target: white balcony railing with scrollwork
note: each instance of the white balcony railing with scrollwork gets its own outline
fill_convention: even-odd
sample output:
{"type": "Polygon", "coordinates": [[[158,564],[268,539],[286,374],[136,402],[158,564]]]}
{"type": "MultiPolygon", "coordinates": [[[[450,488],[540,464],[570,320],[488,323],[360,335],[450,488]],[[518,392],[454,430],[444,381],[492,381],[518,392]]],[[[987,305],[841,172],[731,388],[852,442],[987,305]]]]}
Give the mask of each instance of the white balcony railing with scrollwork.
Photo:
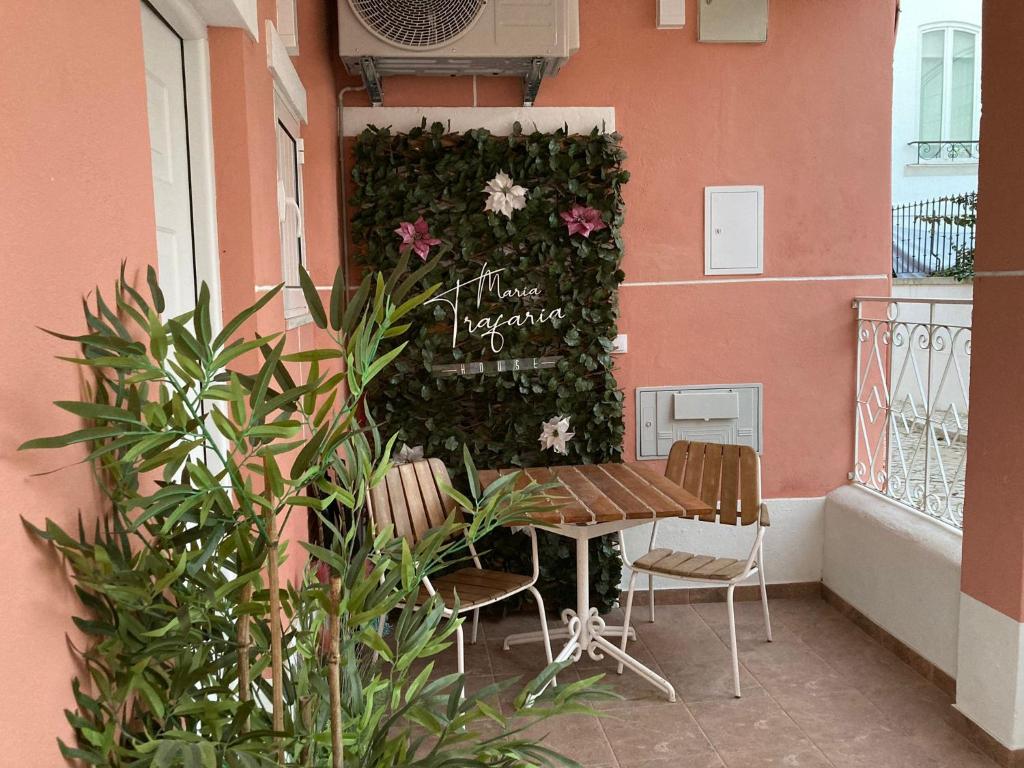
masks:
{"type": "Polygon", "coordinates": [[[935,300],[882,297],[859,297],[852,303],[857,312],[856,438],[852,480],[958,529],[962,527],[968,429],[972,302],[968,300],[935,300]]]}

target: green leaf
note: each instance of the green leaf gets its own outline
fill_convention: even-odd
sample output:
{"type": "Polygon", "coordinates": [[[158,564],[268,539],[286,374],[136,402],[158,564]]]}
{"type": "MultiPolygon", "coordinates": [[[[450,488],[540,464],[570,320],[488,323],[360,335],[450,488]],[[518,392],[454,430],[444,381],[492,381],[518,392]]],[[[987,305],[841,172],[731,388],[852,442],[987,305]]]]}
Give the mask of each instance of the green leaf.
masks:
{"type": "Polygon", "coordinates": [[[40,449],[48,449],[65,447],[74,444],[102,439],[108,437],[112,437],[121,433],[120,429],[116,427],[93,427],[56,436],[33,439],[21,444],[17,450],[40,449]]]}
{"type": "Polygon", "coordinates": [[[147,269],[146,277],[155,309],[159,313],[163,313],[165,308],[165,302],[163,293],[160,287],[156,271],[153,266],[149,265],[147,269]]]}
{"type": "Polygon", "coordinates": [[[319,328],[324,329],[328,326],[324,308],[315,285],[304,266],[299,264],[299,275],[300,285],[306,301],[307,307],[314,322],[319,328]]]}
{"type": "Polygon", "coordinates": [[[340,265],[335,273],[330,298],[330,325],[333,330],[338,331],[342,329],[342,320],[343,310],[347,302],[347,293],[348,287],[345,281],[345,271],[340,265]]]}

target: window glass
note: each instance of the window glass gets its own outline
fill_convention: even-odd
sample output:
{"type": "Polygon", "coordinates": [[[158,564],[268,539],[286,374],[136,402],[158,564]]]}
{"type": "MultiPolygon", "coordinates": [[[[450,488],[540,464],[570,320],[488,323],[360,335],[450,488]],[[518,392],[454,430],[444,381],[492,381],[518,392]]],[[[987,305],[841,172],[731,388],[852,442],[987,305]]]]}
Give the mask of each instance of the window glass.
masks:
{"type": "Polygon", "coordinates": [[[976,35],[968,31],[954,30],[952,44],[950,115],[949,135],[945,138],[955,141],[968,141],[973,140],[975,89],[975,47],[976,35]]]}
{"type": "Polygon", "coordinates": [[[920,118],[920,132],[919,139],[923,141],[936,141],[942,139],[942,125],[943,109],[945,30],[934,30],[922,34],[922,42],[920,118]]]}

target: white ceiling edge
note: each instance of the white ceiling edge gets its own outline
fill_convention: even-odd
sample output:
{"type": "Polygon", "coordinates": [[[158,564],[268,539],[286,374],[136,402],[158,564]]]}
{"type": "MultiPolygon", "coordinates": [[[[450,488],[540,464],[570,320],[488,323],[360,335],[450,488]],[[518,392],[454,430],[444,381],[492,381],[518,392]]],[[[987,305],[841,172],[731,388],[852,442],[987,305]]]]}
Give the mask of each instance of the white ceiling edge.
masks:
{"type": "Polygon", "coordinates": [[[567,125],[569,133],[590,133],[595,127],[608,133],[615,131],[615,107],[561,107],[345,107],[343,124],[345,137],[357,136],[369,125],[389,127],[395,132],[405,132],[420,125],[425,117],[428,126],[435,122],[444,123],[453,132],[462,132],[476,128],[484,128],[497,135],[511,134],[513,122],[520,122],[524,132],[552,132],[567,125]]]}
{"type": "Polygon", "coordinates": [[[254,41],[259,41],[259,34],[257,0],[189,0],[209,26],[235,27],[244,29],[254,41]]]}

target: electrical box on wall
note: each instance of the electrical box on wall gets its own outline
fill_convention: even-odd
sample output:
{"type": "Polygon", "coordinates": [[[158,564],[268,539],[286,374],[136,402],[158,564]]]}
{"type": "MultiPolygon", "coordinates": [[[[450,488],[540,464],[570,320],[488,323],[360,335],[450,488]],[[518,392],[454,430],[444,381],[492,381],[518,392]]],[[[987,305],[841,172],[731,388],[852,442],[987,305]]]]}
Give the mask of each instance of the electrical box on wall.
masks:
{"type": "Polygon", "coordinates": [[[767,39],[768,13],[768,0],[698,0],[699,9],[698,38],[700,42],[731,43],[765,43],[767,39]]]}
{"type": "Polygon", "coordinates": [[[657,29],[676,29],[685,27],[685,0],[657,0],[657,29]]]}
{"type": "Polygon", "coordinates": [[[760,453],[762,446],[762,384],[739,384],[641,388],[636,389],[637,459],[661,459],[667,457],[673,443],[679,440],[749,445],[760,453]]]}
{"type": "Polygon", "coordinates": [[[724,186],[705,188],[705,275],[763,274],[764,191],[763,186],[724,186]]]}

